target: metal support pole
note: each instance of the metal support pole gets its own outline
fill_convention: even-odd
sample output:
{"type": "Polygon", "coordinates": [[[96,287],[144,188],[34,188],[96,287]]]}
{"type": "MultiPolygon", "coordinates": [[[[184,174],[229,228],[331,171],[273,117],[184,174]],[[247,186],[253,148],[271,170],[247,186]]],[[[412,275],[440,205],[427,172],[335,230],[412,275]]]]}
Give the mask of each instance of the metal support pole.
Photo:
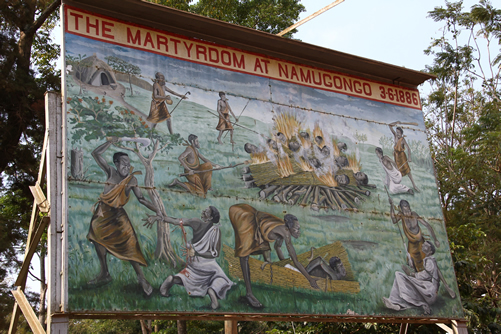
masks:
{"type": "Polygon", "coordinates": [[[63,248],[63,229],[65,226],[66,214],[63,199],[65,192],[65,187],[62,186],[65,179],[65,160],[64,155],[65,151],[63,145],[65,134],[64,134],[62,106],[61,98],[59,94],[52,92],[48,92],[45,96],[46,118],[46,128],[49,133],[49,141],[47,151],[47,179],[48,199],[50,207],[50,224],[48,228],[48,286],[47,331],[49,334],[54,333],[67,333],[68,329],[68,317],[57,317],[57,320],[53,319],[54,315],[63,311],[63,304],[65,304],[67,289],[63,283],[66,279],[63,269],[64,258],[65,254],[63,248]]]}
{"type": "Polygon", "coordinates": [[[399,334],[407,334],[407,332],[409,325],[408,323],[401,323],[401,328],[400,326],[399,334]]]}

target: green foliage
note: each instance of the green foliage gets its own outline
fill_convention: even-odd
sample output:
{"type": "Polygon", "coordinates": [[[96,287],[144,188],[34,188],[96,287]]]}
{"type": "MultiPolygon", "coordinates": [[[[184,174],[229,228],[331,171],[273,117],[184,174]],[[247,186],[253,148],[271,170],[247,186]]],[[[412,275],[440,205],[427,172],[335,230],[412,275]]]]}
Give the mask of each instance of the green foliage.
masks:
{"type": "MultiPolygon", "coordinates": [[[[120,137],[137,137],[150,138],[153,143],[159,142],[159,152],[167,152],[177,145],[181,144],[183,141],[179,134],[167,135],[162,135],[155,129],[151,129],[143,118],[133,111],[118,105],[112,110],[113,101],[102,98],[81,97],[75,96],[72,98],[67,98],[68,107],[68,122],[73,128],[72,132],[71,143],[73,145],[81,144],[83,139],[86,142],[94,140],[102,141],[111,136],[120,137]]],[[[146,151],[153,151],[153,145],[146,147],[146,151]]]]}
{"type": "Polygon", "coordinates": [[[113,56],[109,56],[104,58],[107,60],[108,65],[109,65],[116,71],[121,73],[128,74],[131,94],[131,96],[133,95],[133,91],[131,79],[132,79],[132,75],[140,75],[141,73],[141,69],[137,66],[122,59],[118,57],[113,56]]]}
{"type": "MultiPolygon", "coordinates": [[[[193,5],[191,0],[149,0],[149,1],[182,10],[239,25],[274,34],[278,33],[292,25],[299,19],[299,14],[306,10],[299,0],[200,0],[193,5]]],[[[294,29],[283,36],[290,39],[298,29],[294,29]]]]}
{"type": "Polygon", "coordinates": [[[500,278],[499,267],[501,251],[500,237],[501,141],[501,94],[499,61],[501,54],[494,56],[492,43],[501,43],[501,10],[495,9],[489,1],[481,0],[468,11],[463,11],[462,2],[446,3],[445,7],[436,8],[430,12],[430,18],[444,23],[443,36],[435,40],[425,52],[434,56],[433,64],[427,67],[428,72],[436,75],[437,79],[432,84],[432,91],[425,102],[426,120],[432,144],[432,156],[435,162],[442,204],[447,224],[459,286],[471,329],[479,333],[489,333],[499,327],[500,278]]]}
{"type": "Polygon", "coordinates": [[[356,131],[355,135],[355,139],[359,142],[363,143],[367,141],[367,135],[363,133],[358,133],[358,131],[356,131]]]}
{"type": "MultiPolygon", "coordinates": [[[[297,0],[201,0],[196,4],[191,6],[190,10],[195,13],[236,24],[263,31],[276,34],[295,23],[299,18],[299,14],[305,10],[304,6],[297,0]]],[[[295,29],[284,36],[290,38],[297,30],[295,29]]]]}
{"type": "Polygon", "coordinates": [[[82,320],[71,320],[69,327],[69,332],[75,334],[141,334],[141,326],[139,320],[127,320],[105,319],[97,320],[87,319],[82,320]]]}

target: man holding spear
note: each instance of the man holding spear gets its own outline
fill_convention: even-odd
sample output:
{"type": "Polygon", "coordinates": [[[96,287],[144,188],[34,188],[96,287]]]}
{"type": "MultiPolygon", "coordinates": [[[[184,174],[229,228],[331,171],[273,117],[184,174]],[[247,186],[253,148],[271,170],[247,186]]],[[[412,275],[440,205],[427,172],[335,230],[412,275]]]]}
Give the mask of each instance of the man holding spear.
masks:
{"type": "Polygon", "coordinates": [[[233,168],[237,166],[249,163],[249,161],[229,166],[223,167],[210,161],[199,152],[200,145],[197,135],[191,134],[188,137],[189,144],[184,144],[188,148],[179,156],[178,160],[184,168],[185,173],[179,175],[186,177],[187,182],[182,182],[177,179],[175,179],[167,186],[172,187],[178,186],[186,190],[195,195],[205,198],[207,193],[211,188],[212,172],[215,170],[220,170],[228,168],[233,168]],[[204,161],[202,164],[200,160],[204,161]]]}
{"type": "Polygon", "coordinates": [[[195,195],[200,196],[205,198],[207,193],[211,188],[212,170],[222,168],[221,166],[213,163],[202,155],[199,150],[200,146],[197,135],[191,134],[188,137],[189,144],[183,144],[188,147],[178,158],[179,161],[184,168],[186,175],[187,182],[182,182],[176,179],[167,186],[172,187],[178,186],[186,190],[195,195]],[[201,159],[203,163],[200,162],[201,159]]]}
{"type": "Polygon", "coordinates": [[[158,72],[155,75],[155,80],[153,86],[152,100],[150,108],[150,112],[147,120],[153,124],[153,128],[155,128],[157,124],[162,122],[166,120],[168,129],[170,134],[173,134],[171,116],[169,112],[166,104],[170,105],[173,103],[169,95],[165,95],[165,91],[177,96],[181,99],[178,103],[183,99],[187,99],[186,95],[191,93],[188,92],[184,95],[175,92],[165,86],[165,77],[162,73],[158,72]]]}
{"type": "Polygon", "coordinates": [[[216,128],[219,132],[219,135],[217,139],[219,144],[223,144],[221,139],[223,132],[228,131],[230,132],[230,143],[235,144],[233,140],[233,131],[234,129],[231,122],[230,123],[230,118],[229,113],[234,117],[236,122],[238,122],[238,119],[233,112],[226,97],[225,93],[221,91],[219,94],[220,98],[217,104],[217,111],[219,115],[219,121],[216,128]]]}

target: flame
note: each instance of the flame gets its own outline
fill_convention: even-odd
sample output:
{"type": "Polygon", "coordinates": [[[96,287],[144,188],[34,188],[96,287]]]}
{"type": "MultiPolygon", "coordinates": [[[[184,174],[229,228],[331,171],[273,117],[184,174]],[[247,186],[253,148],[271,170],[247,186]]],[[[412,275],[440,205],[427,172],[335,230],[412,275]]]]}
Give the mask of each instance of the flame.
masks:
{"type": "Polygon", "coordinates": [[[274,129],[278,132],[282,132],[289,141],[294,135],[295,136],[301,126],[302,122],[297,117],[296,113],[292,112],[282,112],[277,115],[274,119],[275,123],[274,129]]]}
{"type": "Polygon", "coordinates": [[[307,163],[303,157],[299,157],[298,162],[298,163],[300,167],[303,171],[309,172],[313,171],[313,169],[308,162],[307,163]]]}
{"type": "Polygon", "coordinates": [[[308,140],[299,135],[298,136],[301,142],[302,147],[306,150],[308,150],[311,146],[311,134],[309,129],[304,131],[310,135],[310,140],[308,140]]]}
{"type": "Polygon", "coordinates": [[[269,161],[269,159],[266,154],[266,152],[260,152],[256,153],[252,153],[250,154],[252,162],[250,163],[253,164],[259,164],[264,163],[269,161]]]}
{"type": "Polygon", "coordinates": [[[332,152],[335,157],[337,157],[341,155],[341,151],[339,149],[337,143],[338,145],[338,143],[336,139],[332,139],[333,151],[334,152],[332,152]]]}
{"type": "Polygon", "coordinates": [[[356,154],[354,153],[346,156],[348,160],[349,164],[345,169],[350,169],[354,172],[356,172],[360,171],[362,166],[360,160],[356,158],[356,154]]]}
{"type": "Polygon", "coordinates": [[[335,179],[333,174],[329,173],[325,173],[327,174],[319,175],[315,175],[319,181],[330,187],[337,187],[338,185],[335,179]]]}
{"type": "Polygon", "coordinates": [[[284,157],[278,157],[276,161],[278,172],[281,178],[284,178],[294,174],[293,169],[292,163],[287,155],[282,156],[284,157]]]}
{"type": "MultiPolygon", "coordinates": [[[[323,138],[322,142],[318,144],[317,145],[321,148],[325,145],[325,141],[322,129],[320,128],[319,123],[315,123],[314,129],[313,132],[313,136],[312,141],[314,141],[317,136],[319,136],[323,138]]],[[[316,141],[315,142],[316,144],[316,141]]]]}

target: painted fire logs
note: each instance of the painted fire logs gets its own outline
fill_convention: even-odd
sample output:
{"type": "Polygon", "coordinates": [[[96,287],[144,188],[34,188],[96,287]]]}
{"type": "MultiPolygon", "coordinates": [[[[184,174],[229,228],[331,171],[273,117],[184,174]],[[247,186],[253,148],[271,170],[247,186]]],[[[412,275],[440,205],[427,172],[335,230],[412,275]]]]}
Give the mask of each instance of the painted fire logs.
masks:
{"type": "Polygon", "coordinates": [[[270,161],[265,163],[252,165],[242,170],[245,183],[251,182],[261,189],[258,193],[259,199],[268,199],[278,203],[293,205],[309,206],[312,211],[319,211],[320,209],[329,210],[340,210],[355,209],[372,193],[368,190],[353,185],[357,183],[350,169],[340,170],[339,174],[347,175],[350,180],[350,184],[345,186],[338,185],[334,186],[328,185],[316,176],[314,172],[310,172],[304,171],[294,163],[293,166],[293,174],[287,177],[281,178],[275,166],[270,161]]]}

